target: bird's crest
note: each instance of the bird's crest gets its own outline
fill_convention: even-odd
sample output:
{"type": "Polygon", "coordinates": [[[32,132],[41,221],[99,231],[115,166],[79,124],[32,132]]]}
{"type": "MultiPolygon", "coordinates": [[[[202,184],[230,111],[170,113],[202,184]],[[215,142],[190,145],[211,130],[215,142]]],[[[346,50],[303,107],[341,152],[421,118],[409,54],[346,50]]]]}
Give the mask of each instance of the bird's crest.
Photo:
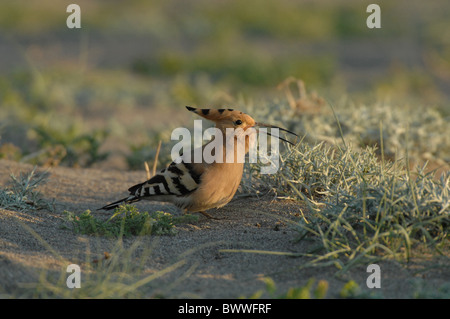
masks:
{"type": "Polygon", "coordinates": [[[229,108],[228,109],[224,108],[220,109],[196,108],[188,106],[186,106],[187,109],[192,112],[204,118],[215,122],[235,118],[243,117],[245,116],[250,117],[250,116],[240,111],[229,108]]]}
{"type": "MultiPolygon", "coordinates": [[[[202,108],[202,109],[186,106],[188,110],[204,118],[215,122],[216,126],[225,127],[236,127],[234,128],[242,127],[244,130],[249,127],[267,127],[276,128],[280,130],[294,135],[298,137],[296,133],[280,127],[274,125],[257,122],[250,116],[240,111],[229,108],[230,109],[210,109],[202,108]]],[[[291,145],[295,144],[279,136],[275,136],[291,145]]],[[[266,134],[271,135],[270,132],[266,134]]]]}

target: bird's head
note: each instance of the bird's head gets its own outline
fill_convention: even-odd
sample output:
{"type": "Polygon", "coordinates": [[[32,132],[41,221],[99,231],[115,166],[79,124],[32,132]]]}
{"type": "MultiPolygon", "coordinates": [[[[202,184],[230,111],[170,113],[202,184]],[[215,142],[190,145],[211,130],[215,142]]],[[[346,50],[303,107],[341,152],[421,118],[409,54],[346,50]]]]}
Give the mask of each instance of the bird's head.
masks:
{"type": "Polygon", "coordinates": [[[243,112],[231,109],[200,109],[187,106],[186,107],[188,110],[199,115],[204,118],[209,120],[215,122],[216,127],[224,131],[227,128],[232,128],[236,129],[240,128],[245,130],[251,127],[254,127],[256,123],[253,118],[243,112]]]}
{"type": "MultiPolygon", "coordinates": [[[[188,110],[206,119],[213,121],[218,129],[225,133],[227,128],[241,129],[245,132],[247,129],[255,127],[267,127],[276,128],[294,135],[298,137],[298,135],[288,130],[274,125],[257,122],[249,115],[237,110],[231,109],[202,109],[185,106],[188,110]]],[[[295,144],[280,137],[276,136],[280,139],[293,145],[295,144]]],[[[266,134],[271,135],[270,132],[266,134]]]]}

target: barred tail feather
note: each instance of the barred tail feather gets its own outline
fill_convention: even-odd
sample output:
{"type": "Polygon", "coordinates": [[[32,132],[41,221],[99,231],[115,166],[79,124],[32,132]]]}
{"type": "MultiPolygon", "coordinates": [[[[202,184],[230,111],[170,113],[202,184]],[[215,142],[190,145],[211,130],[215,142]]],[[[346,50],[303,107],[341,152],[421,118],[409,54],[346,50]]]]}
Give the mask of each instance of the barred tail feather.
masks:
{"type": "Polygon", "coordinates": [[[122,204],[127,204],[135,202],[140,200],[141,199],[133,195],[127,197],[112,203],[105,205],[105,206],[98,209],[96,210],[110,210],[114,209],[122,204]]]}

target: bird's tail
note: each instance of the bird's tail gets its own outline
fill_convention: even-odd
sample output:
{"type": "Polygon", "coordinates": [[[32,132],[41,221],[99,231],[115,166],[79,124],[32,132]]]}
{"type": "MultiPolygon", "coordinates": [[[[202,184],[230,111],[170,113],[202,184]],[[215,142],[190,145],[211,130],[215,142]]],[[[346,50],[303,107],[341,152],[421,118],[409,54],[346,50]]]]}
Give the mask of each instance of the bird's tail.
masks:
{"type": "Polygon", "coordinates": [[[112,203],[105,205],[105,206],[98,209],[96,210],[110,210],[114,209],[122,204],[127,204],[135,202],[140,200],[139,198],[133,195],[127,197],[112,203]]]}

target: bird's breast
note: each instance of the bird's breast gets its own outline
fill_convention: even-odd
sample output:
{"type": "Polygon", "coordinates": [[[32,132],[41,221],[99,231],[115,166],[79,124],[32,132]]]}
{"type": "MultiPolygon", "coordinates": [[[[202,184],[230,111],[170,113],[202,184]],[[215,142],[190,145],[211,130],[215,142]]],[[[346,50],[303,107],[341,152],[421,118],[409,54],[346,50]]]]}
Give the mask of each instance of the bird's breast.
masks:
{"type": "Polygon", "coordinates": [[[215,163],[214,165],[210,165],[205,171],[202,176],[202,179],[198,189],[192,194],[191,203],[189,210],[194,211],[204,210],[212,208],[216,208],[224,206],[232,199],[238,188],[242,177],[243,169],[243,163],[215,163]]]}

